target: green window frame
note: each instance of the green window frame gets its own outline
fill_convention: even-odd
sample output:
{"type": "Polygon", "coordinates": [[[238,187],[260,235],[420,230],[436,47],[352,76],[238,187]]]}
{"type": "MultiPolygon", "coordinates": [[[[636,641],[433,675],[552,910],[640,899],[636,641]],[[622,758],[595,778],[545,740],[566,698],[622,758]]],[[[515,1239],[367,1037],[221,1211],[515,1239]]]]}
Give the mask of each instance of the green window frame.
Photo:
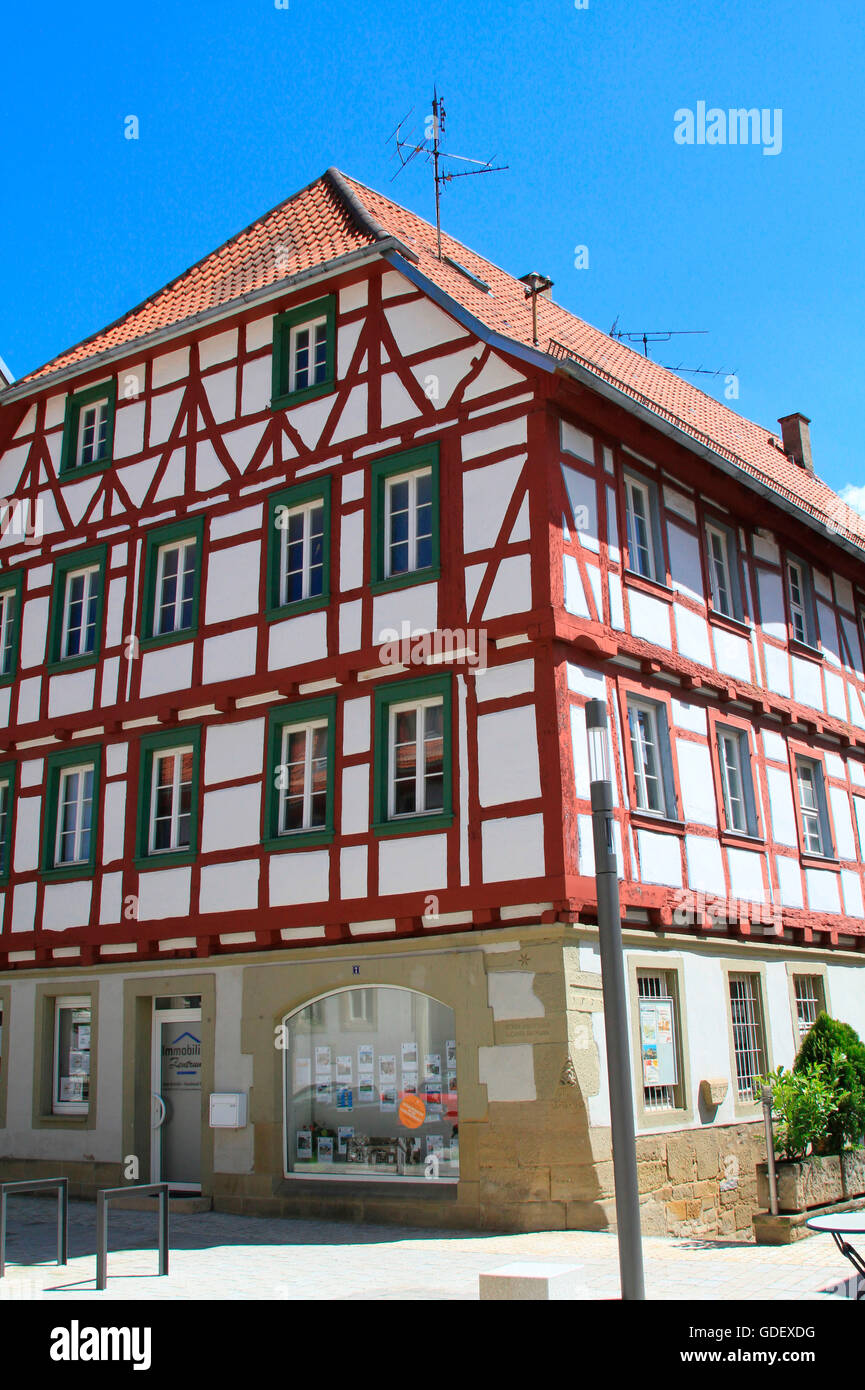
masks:
{"type": "Polygon", "coordinates": [[[22,597],[22,573],[18,571],[10,571],[0,576],[0,686],[10,684],[16,677],[18,668],[22,597]]]}
{"type": "Polygon", "coordinates": [[[274,318],[272,365],[272,409],[284,409],[330,393],[335,384],[336,300],[333,294],[288,310],[274,318]],[[326,344],[325,378],[316,383],[297,390],[292,387],[292,352],[294,335],[297,331],[324,319],[326,344]]]}
{"type": "Polygon", "coordinates": [[[60,475],[85,476],[103,470],[113,462],[114,430],[117,386],[116,377],[78,392],[71,393],[66,397],[64,427],[61,454],[60,475]],[[81,416],[82,410],[101,401],[107,402],[105,452],[99,457],[83,464],[78,462],[80,448],[81,416]]]}
{"type": "Polygon", "coordinates": [[[318,699],[283,705],[271,710],[268,717],[262,845],[269,850],[297,850],[332,842],[334,835],[334,800],[336,749],[336,696],[327,696],[318,699]],[[279,831],[280,793],[283,735],[287,728],[314,723],[326,720],[327,730],[326,808],[324,824],[313,828],[279,831]]]}
{"type": "Polygon", "coordinates": [[[197,859],[199,843],[200,757],[201,726],[184,727],[167,732],[160,732],[145,736],[141,739],[139,751],[139,782],[136,833],[136,866],[141,870],[191,864],[197,859]],[[151,851],[150,844],[154,760],[157,755],[176,751],[191,746],[192,755],[189,847],[151,851]]]}
{"type": "Polygon", "coordinates": [[[67,555],[55,561],[50,621],[49,625],[50,655],[48,669],[52,671],[75,670],[95,664],[100,655],[102,643],[102,631],[107,567],[107,548],[103,545],[87,551],[67,555]],[[93,651],[74,656],[62,657],[67,580],[72,573],[89,569],[99,569],[99,580],[95,606],[95,638],[93,651]]]}
{"type": "Polygon", "coordinates": [[[377,593],[436,580],[440,574],[440,503],[439,480],[439,447],[436,442],[373,461],[371,467],[372,476],[371,561],[371,592],[377,593]],[[387,493],[389,485],[401,475],[410,476],[428,468],[431,474],[431,553],[429,565],[393,575],[388,574],[386,555],[387,537],[386,533],[388,512],[387,493]]]}
{"type": "Polygon", "coordinates": [[[147,535],[145,555],[143,597],[140,634],[140,647],[144,649],[191,640],[197,634],[199,619],[204,531],[204,517],[198,516],[155,529],[147,535]],[[193,590],[191,602],[191,620],[188,626],[168,632],[155,632],[156,603],[160,553],[164,548],[190,540],[196,545],[193,590]]]}
{"type": "Polygon", "coordinates": [[[13,761],[0,764],[0,883],[4,883],[8,880],[11,868],[16,785],[16,765],[13,761]]]}
{"type": "MultiPolygon", "coordinates": [[[[268,512],[267,567],[267,602],[266,617],[271,620],[326,607],[330,598],[330,572],[331,478],[324,477],[285,489],[270,496],[268,512]],[[304,508],[320,500],[323,508],[323,532],[321,542],[322,593],[286,602],[282,601],[282,563],[285,532],[284,520],[292,510],[304,508]]],[[[304,543],[304,561],[305,571],[308,547],[304,543]]]]}
{"type": "Polygon", "coordinates": [[[452,759],[453,753],[452,730],[452,677],[446,674],[387,684],[376,689],[374,719],[374,814],[373,829],[376,835],[405,835],[449,826],[453,820],[452,759]],[[442,808],[436,811],[412,813],[395,816],[390,813],[390,741],[391,711],[394,706],[438,700],[442,703],[443,766],[442,771],[442,808]]]}
{"type": "Polygon", "coordinates": [[[45,799],[42,845],[42,876],[47,881],[92,877],[95,870],[97,843],[100,831],[100,797],[102,749],[100,745],[89,745],[49,756],[46,760],[45,799]],[[59,815],[59,798],[64,774],[79,768],[86,769],[93,767],[89,833],[89,853],[87,858],[67,863],[58,862],[56,853],[59,815]]]}

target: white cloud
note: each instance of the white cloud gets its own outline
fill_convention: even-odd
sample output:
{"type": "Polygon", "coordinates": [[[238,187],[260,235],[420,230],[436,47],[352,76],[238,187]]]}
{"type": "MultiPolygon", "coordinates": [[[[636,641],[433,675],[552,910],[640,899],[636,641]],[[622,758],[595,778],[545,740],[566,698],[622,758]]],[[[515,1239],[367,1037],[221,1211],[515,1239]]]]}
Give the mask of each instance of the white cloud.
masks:
{"type": "Polygon", "coordinates": [[[845,503],[854,510],[865,516],[865,485],[855,486],[857,485],[847,484],[840,490],[840,496],[845,503]]]}

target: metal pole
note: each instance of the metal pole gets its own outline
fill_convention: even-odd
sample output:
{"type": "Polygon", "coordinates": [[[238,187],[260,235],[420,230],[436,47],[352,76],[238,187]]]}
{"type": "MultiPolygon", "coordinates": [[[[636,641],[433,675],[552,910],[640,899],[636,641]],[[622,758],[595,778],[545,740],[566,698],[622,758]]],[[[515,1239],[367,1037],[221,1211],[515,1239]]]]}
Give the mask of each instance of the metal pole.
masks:
{"type": "Polygon", "coordinates": [[[161,1185],[159,1193],[159,1276],[167,1276],[169,1271],[169,1198],[167,1185],[161,1185]]]}
{"type": "Polygon", "coordinates": [[[0,1279],[4,1278],[5,1268],[6,1217],[7,1194],[4,1186],[0,1185],[0,1279]]]}
{"type": "Polygon", "coordinates": [[[636,1143],[628,1031],[618,875],[614,840],[613,789],[609,774],[607,708],[603,700],[589,700],[586,709],[586,722],[589,735],[591,792],[605,1034],[606,1038],[617,1227],[622,1298],[626,1300],[645,1300],[636,1154],[636,1143]]]}
{"type": "Polygon", "coordinates": [[[96,1263],[96,1290],[104,1291],[107,1285],[107,1221],[108,1209],[105,1190],[98,1192],[97,1196],[96,1263]]]}
{"type": "Polygon", "coordinates": [[[68,1264],[68,1179],[64,1178],[60,1182],[58,1192],[57,1232],[58,1264],[64,1266],[68,1264]]]}
{"type": "Polygon", "coordinates": [[[777,1216],[779,1210],[772,1117],[773,1103],[773,1093],[771,1087],[767,1086],[762,1088],[761,1098],[763,1110],[767,1150],[767,1170],[771,1215],[777,1216]]]}

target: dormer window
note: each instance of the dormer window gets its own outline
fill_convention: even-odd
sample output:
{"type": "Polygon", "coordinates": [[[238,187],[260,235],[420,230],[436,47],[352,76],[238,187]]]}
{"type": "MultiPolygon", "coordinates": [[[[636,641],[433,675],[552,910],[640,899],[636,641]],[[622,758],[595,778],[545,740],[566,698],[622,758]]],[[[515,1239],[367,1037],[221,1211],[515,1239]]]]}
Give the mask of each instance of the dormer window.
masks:
{"type": "Polygon", "coordinates": [[[88,472],[107,466],[112,460],[116,393],[116,382],[112,380],[67,396],[60,474],[75,472],[88,472]]]}
{"type": "Polygon", "coordinates": [[[274,324],[272,395],[271,405],[273,409],[286,408],[332,391],[335,381],[335,296],[329,296],[277,315],[274,324]]]}

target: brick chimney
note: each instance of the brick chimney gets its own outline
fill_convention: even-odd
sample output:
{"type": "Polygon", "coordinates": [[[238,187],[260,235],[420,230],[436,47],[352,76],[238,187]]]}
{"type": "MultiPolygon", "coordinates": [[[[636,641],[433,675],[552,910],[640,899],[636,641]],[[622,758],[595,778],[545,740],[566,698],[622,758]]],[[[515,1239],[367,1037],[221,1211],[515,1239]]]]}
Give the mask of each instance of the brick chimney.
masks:
{"type": "Polygon", "coordinates": [[[813,474],[814,470],[810,438],[810,420],[801,413],[795,413],[778,419],[781,428],[784,451],[798,464],[813,474]]]}

